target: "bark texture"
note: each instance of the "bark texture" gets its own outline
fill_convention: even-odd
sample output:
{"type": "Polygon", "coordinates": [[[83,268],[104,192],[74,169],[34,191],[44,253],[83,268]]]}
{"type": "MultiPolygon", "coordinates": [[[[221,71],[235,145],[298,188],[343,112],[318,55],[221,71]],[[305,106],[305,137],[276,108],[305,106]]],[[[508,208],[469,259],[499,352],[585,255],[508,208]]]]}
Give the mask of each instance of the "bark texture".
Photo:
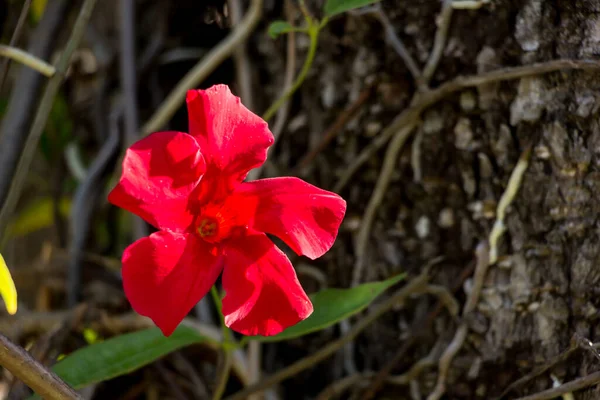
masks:
{"type": "MultiPolygon", "coordinates": [[[[496,206],[521,153],[530,146],[533,152],[522,184],[506,218],[507,231],[500,243],[500,261],[489,269],[476,311],[467,316],[470,333],[450,367],[446,396],[453,399],[494,398],[511,383],[569,349],[574,334],[597,341],[600,239],[599,211],[600,170],[599,75],[594,71],[551,73],[468,89],[426,110],[420,126],[399,157],[393,179],[377,215],[370,237],[365,281],[381,279],[402,270],[417,274],[425,263],[440,255],[445,260],[434,268],[435,283],[451,287],[463,269],[473,263],[475,245],[487,238],[494,222],[496,206]]],[[[304,111],[291,120],[289,130],[300,133],[284,140],[279,154],[285,162],[294,157],[291,144],[310,147],[327,126],[373,81],[375,92],[329,148],[327,156],[318,156],[310,173],[316,181],[326,182],[339,175],[407,103],[416,87],[401,59],[385,41],[384,28],[374,19],[367,16],[349,16],[333,21],[321,42],[314,73],[301,91],[304,111]],[[332,169],[336,173],[318,176],[320,171],[332,169]]],[[[476,10],[455,10],[443,56],[431,86],[437,86],[458,75],[475,74],[506,67],[559,59],[597,59],[600,52],[600,1],[496,0],[476,10]]],[[[357,343],[358,369],[377,371],[390,360],[415,330],[415,322],[430,312],[435,300],[425,295],[403,310],[380,321],[357,343]]],[[[424,64],[432,47],[440,1],[425,0],[417,2],[383,1],[382,5],[396,32],[419,63],[424,64]]],[[[331,275],[340,279],[332,285],[347,285],[352,276],[351,240],[381,169],[383,150],[366,164],[342,193],[350,201],[349,215],[344,233],[349,240],[340,242],[329,266],[331,275]]],[[[391,375],[405,371],[416,361],[431,352],[437,359],[453,337],[458,323],[442,311],[401,360],[395,363],[391,375]]],[[[506,395],[514,398],[552,387],[551,373],[562,382],[589,374],[599,363],[589,351],[577,350],[565,361],[506,395]]],[[[416,389],[425,396],[432,391],[438,373],[436,364],[422,371],[412,388],[385,386],[391,398],[416,398],[416,389]]],[[[576,393],[576,398],[595,398],[600,395],[593,388],[576,393]]],[[[469,278],[456,295],[462,303],[472,283],[469,278]]],[[[317,370],[331,377],[341,371],[331,368],[317,370]]]]}

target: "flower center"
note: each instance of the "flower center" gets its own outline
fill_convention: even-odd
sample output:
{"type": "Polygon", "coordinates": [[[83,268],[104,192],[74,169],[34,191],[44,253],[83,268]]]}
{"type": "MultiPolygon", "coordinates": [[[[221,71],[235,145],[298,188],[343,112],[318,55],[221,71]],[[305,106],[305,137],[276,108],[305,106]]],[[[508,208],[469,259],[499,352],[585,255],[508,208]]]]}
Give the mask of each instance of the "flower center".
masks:
{"type": "Polygon", "coordinates": [[[196,234],[209,243],[218,243],[230,236],[239,224],[237,218],[237,213],[233,208],[227,207],[221,203],[207,203],[199,210],[194,227],[196,234]]]}
{"type": "Polygon", "coordinates": [[[219,230],[219,226],[218,222],[215,218],[209,217],[204,217],[200,219],[200,220],[197,226],[197,231],[200,236],[205,240],[209,241],[217,235],[219,230]]]}

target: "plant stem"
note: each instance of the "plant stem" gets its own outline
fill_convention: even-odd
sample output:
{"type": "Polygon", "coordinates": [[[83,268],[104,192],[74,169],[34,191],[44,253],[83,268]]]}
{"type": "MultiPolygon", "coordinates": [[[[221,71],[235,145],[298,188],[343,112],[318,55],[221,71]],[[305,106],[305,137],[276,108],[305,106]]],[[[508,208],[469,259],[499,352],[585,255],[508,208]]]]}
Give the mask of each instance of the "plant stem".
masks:
{"type": "Polygon", "coordinates": [[[221,345],[222,353],[224,358],[223,362],[220,366],[217,378],[217,383],[213,395],[213,400],[220,400],[224,393],[229,379],[232,363],[232,351],[239,347],[233,338],[230,329],[225,325],[224,318],[222,311],[222,299],[216,286],[217,285],[213,285],[210,291],[218,313],[221,323],[222,333],[223,339],[221,345]]]}
{"type": "Polygon", "coordinates": [[[23,50],[13,47],[5,45],[0,45],[0,56],[8,58],[18,62],[37,71],[43,75],[47,77],[51,77],[55,74],[56,70],[52,65],[37,57],[23,50]]]}
{"type": "Polygon", "coordinates": [[[5,202],[0,208],[0,250],[4,244],[5,232],[11,219],[27,175],[36,152],[38,143],[44,129],[53,105],[55,97],[58,92],[75,49],[79,46],[97,0],[85,0],[80,11],[68,41],[55,67],[55,73],[49,81],[43,94],[23,151],[14,176],[5,202]]]}
{"type": "Polygon", "coordinates": [[[210,292],[214,302],[217,309],[218,318],[219,318],[222,330],[223,336],[223,341],[227,343],[229,336],[229,330],[224,321],[224,317],[222,311],[222,300],[217,288],[216,285],[213,285],[210,292]]]}
{"type": "Polygon", "coordinates": [[[22,348],[13,343],[5,336],[0,333],[0,364],[28,386],[44,399],[53,400],[76,400],[83,398],[56,375],[47,369],[22,348]]]}
{"type": "MultiPolygon", "coordinates": [[[[225,392],[226,386],[229,379],[231,369],[232,361],[232,352],[230,348],[224,347],[223,351],[224,359],[222,366],[219,372],[219,376],[217,378],[217,384],[214,391],[213,396],[213,400],[220,400],[225,392]]],[[[227,340],[227,338],[224,339],[227,340]]]]}
{"type": "Polygon", "coordinates": [[[277,111],[297,90],[301,86],[307,75],[313,63],[317,47],[320,28],[319,24],[309,20],[309,25],[307,31],[310,38],[310,44],[307,57],[299,74],[295,81],[289,90],[269,107],[262,117],[265,121],[269,121],[274,116],[277,111]]]}

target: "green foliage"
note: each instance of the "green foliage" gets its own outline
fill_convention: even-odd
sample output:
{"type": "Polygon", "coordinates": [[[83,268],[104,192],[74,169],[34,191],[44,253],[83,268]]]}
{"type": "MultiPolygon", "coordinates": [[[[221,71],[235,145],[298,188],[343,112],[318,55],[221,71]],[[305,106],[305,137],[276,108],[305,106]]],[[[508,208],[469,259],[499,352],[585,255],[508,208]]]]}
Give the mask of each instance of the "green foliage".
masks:
{"type": "Polygon", "coordinates": [[[67,356],[53,367],[53,371],[67,383],[76,389],[82,388],[91,384],[107,380],[130,373],[176,350],[189,345],[209,340],[193,329],[183,325],[178,327],[170,337],[165,337],[157,327],[126,334],[93,344],[78,350],[67,356]]]}
{"type": "Polygon", "coordinates": [[[324,7],[325,16],[330,17],[358,8],[372,4],[377,2],[381,0],[327,0],[324,7]]]}
{"type": "Polygon", "coordinates": [[[310,297],[314,307],[314,312],[309,318],[287,329],[278,335],[267,337],[257,336],[249,337],[250,340],[257,340],[263,342],[272,342],[286,340],[298,337],[324,329],[336,323],[360,312],[377,298],[381,294],[386,290],[403,279],[405,275],[401,274],[387,280],[376,282],[367,283],[350,289],[328,289],[318,292],[310,297]]]}
{"type": "Polygon", "coordinates": [[[276,38],[280,35],[286,33],[288,33],[296,29],[292,26],[292,25],[285,21],[281,20],[276,20],[269,25],[268,32],[271,38],[275,39],[276,38]]]}

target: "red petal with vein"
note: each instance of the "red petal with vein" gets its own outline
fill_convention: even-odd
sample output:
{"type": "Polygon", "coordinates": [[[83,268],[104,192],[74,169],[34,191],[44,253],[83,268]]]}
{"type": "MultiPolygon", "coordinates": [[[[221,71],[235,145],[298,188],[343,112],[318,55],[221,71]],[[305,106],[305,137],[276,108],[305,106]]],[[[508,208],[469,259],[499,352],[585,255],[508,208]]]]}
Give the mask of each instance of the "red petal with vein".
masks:
{"type": "Polygon", "coordinates": [[[346,203],[341,197],[334,193],[320,189],[298,178],[285,177],[281,178],[264,179],[242,184],[235,192],[242,197],[247,197],[246,204],[252,204],[251,198],[256,198],[257,206],[252,226],[255,230],[269,233],[277,236],[286,242],[297,254],[306,256],[314,260],[321,256],[331,248],[337,236],[339,227],[344,217],[346,209],[346,203]]]}
{"type": "Polygon", "coordinates": [[[123,163],[123,169],[121,178],[119,182],[109,195],[108,200],[113,204],[136,214],[159,229],[168,229],[176,231],[184,231],[191,223],[194,217],[190,211],[189,196],[197,185],[205,170],[206,166],[197,142],[192,136],[179,132],[159,132],[154,133],[132,145],[127,151],[123,163]]]}
{"type": "Polygon", "coordinates": [[[225,264],[222,280],[226,295],[223,300],[223,312],[226,326],[245,335],[260,335],[267,336],[274,335],[308,317],[313,311],[312,304],[298,281],[296,274],[287,256],[280,250],[263,234],[258,233],[249,236],[241,237],[228,243],[224,256],[225,264]]]}
{"type": "Polygon", "coordinates": [[[187,94],[187,100],[190,134],[194,136],[198,142],[209,167],[209,172],[213,169],[222,177],[228,177],[226,184],[230,187],[235,183],[243,181],[250,170],[263,164],[266,158],[268,147],[272,145],[274,140],[266,122],[246,108],[237,96],[234,96],[226,85],[216,85],[206,90],[190,90],[187,94]]]}
{"type": "Polygon", "coordinates": [[[215,248],[193,235],[159,231],[132,244],[124,251],[122,275],[125,293],[134,310],[140,314],[151,318],[162,331],[165,336],[171,335],[180,322],[210,289],[218,277],[222,269],[222,260],[215,248]]]}

